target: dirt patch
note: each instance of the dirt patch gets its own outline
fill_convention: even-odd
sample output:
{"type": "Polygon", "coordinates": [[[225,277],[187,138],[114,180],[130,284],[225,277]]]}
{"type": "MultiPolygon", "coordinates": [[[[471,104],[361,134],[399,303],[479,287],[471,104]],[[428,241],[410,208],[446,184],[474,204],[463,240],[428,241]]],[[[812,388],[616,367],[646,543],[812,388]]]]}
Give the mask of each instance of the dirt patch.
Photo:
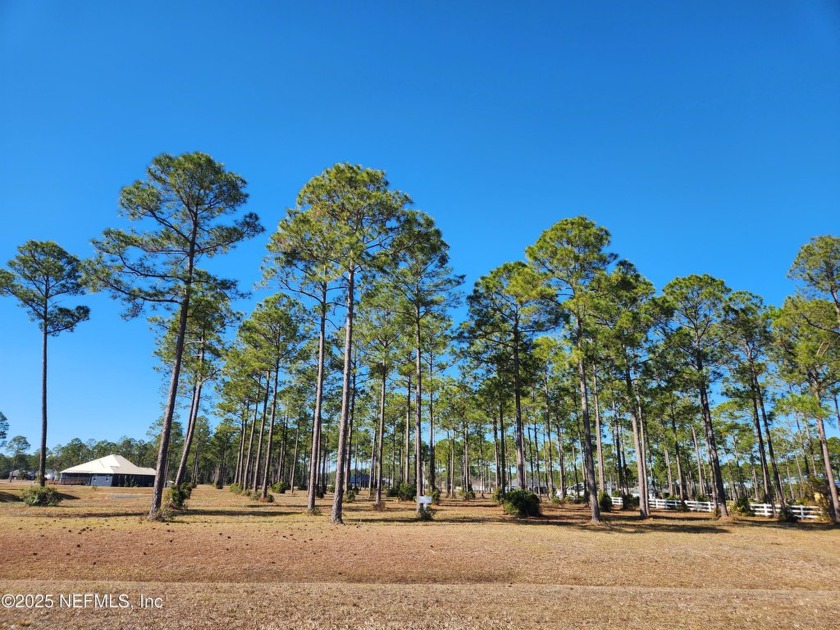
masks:
{"type": "MultiPolygon", "coordinates": [[[[274,504],[260,504],[222,489],[197,487],[185,511],[166,524],[145,522],[150,494],[137,490],[138,499],[113,497],[113,489],[62,489],[78,499],[54,508],[29,508],[19,503],[0,504],[0,584],[9,593],[84,592],[111,593],[117,587],[134,598],[145,592],[166,596],[166,612],[132,608],[131,615],[145,615],[159,627],[237,626],[262,627],[529,627],[542,622],[552,627],[618,624],[629,627],[743,627],[779,624],[779,615],[792,615],[804,627],[830,627],[840,610],[840,530],[820,524],[782,525],[769,520],[715,521],[702,515],[659,513],[647,522],[625,512],[609,514],[603,527],[589,526],[584,508],[544,505],[544,517],[520,520],[506,517],[492,501],[442,502],[432,522],[416,522],[413,505],[390,501],[378,512],[364,496],[347,505],[344,527],[328,523],[329,501],[320,502],[321,516],[304,515],[305,495],[282,494],[274,504]]],[[[0,623],[113,627],[125,626],[125,610],[56,609],[39,611],[0,610],[0,623]]]]}

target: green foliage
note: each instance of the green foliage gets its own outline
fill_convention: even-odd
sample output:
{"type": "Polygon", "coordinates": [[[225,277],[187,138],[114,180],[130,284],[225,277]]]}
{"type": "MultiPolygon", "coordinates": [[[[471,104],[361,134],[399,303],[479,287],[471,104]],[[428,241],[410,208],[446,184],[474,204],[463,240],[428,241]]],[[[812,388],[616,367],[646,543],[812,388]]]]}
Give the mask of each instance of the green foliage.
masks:
{"type": "Polygon", "coordinates": [[[165,504],[169,506],[172,509],[180,510],[185,508],[187,500],[190,498],[192,490],[192,485],[186,483],[179,486],[173,486],[167,489],[165,497],[165,504]]]}
{"type": "Polygon", "coordinates": [[[799,522],[799,518],[793,511],[789,505],[785,505],[778,511],[778,519],[780,522],[791,523],[795,523],[799,522]]]}
{"type": "Polygon", "coordinates": [[[440,504],[441,497],[441,493],[439,489],[438,488],[434,488],[431,493],[432,503],[436,505],[440,504]]]}
{"type": "Polygon", "coordinates": [[[229,490],[234,493],[237,494],[241,493],[242,489],[238,483],[231,483],[229,486],[229,490]]]}
{"type": "Polygon", "coordinates": [[[418,521],[425,521],[425,522],[433,520],[433,512],[428,506],[424,505],[420,505],[417,510],[416,517],[418,521]]]}
{"type": "Polygon", "coordinates": [[[271,490],[276,493],[283,494],[290,489],[289,484],[285,481],[281,481],[271,485],[271,490]]]}
{"type": "Polygon", "coordinates": [[[519,489],[515,489],[505,493],[503,504],[504,512],[522,518],[532,516],[540,516],[541,514],[539,497],[535,493],[525,490],[519,489]]]}
{"type": "Polygon", "coordinates": [[[53,487],[48,486],[42,487],[35,485],[24,489],[21,494],[21,499],[26,505],[34,507],[57,506],[63,498],[59,492],[53,487]]]}
{"type": "Polygon", "coordinates": [[[755,516],[750,504],[749,496],[745,494],[738,497],[733,503],[732,501],[731,510],[735,513],[744,516],[755,516]]]}
{"type": "Polygon", "coordinates": [[[622,497],[623,510],[633,509],[637,509],[639,506],[639,497],[628,494],[624,494],[622,497]]]}
{"type": "Polygon", "coordinates": [[[493,501],[500,505],[503,503],[506,492],[505,494],[499,487],[493,492],[492,497],[493,501]]]}
{"type": "Polygon", "coordinates": [[[344,493],[344,500],[348,502],[354,502],[356,498],[358,492],[355,487],[351,487],[344,493]]]}
{"type": "Polygon", "coordinates": [[[612,511],[613,504],[610,494],[604,491],[600,491],[598,494],[598,499],[600,510],[603,512],[608,512],[612,511]]]}
{"type": "Polygon", "coordinates": [[[413,501],[416,496],[416,488],[414,484],[403,482],[397,488],[397,495],[400,501],[413,501]]]}
{"type": "Polygon", "coordinates": [[[268,493],[264,497],[258,492],[253,493],[254,497],[260,502],[267,503],[271,503],[275,502],[274,494],[268,493]]]}
{"type": "Polygon", "coordinates": [[[392,498],[400,496],[399,495],[399,487],[397,486],[391,486],[387,488],[386,493],[386,497],[392,498]]]}

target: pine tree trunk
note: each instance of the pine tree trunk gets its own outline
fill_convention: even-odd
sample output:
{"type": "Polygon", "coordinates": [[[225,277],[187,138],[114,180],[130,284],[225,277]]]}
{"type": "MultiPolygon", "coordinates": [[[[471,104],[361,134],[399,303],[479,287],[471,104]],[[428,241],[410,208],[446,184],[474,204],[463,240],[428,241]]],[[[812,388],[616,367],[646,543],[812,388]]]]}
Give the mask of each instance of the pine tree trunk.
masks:
{"type": "Polygon", "coordinates": [[[339,425],[339,435],[336,466],[335,493],[331,516],[331,522],[335,524],[343,524],[343,495],[342,490],[344,486],[344,458],[346,454],[350,413],[352,353],[352,349],[355,297],[355,271],[351,270],[348,277],[347,296],[346,304],[347,308],[345,327],[345,339],[341,413],[339,425]]]}
{"type": "Polygon", "coordinates": [[[309,477],[307,491],[307,511],[315,511],[315,502],[318,489],[319,468],[321,444],[322,407],[325,360],[325,349],[327,305],[326,295],[327,291],[326,284],[322,284],[319,317],[319,333],[315,404],[313,419],[309,477]]]}
{"type": "MultiPolygon", "coordinates": [[[[583,444],[585,475],[585,481],[589,494],[589,501],[592,523],[601,523],[600,510],[597,493],[592,443],[590,439],[592,435],[588,404],[588,394],[586,384],[587,380],[585,366],[581,348],[577,348],[580,355],[578,359],[578,374],[582,420],[583,424],[583,444]]],[[[578,324],[578,336],[582,338],[582,332],[578,324]]]]}
{"type": "Polygon", "coordinates": [[[39,461],[39,487],[45,487],[47,441],[47,426],[48,422],[47,403],[48,345],[48,336],[47,325],[48,315],[45,303],[44,313],[42,323],[42,393],[42,415],[41,438],[39,461]]]}

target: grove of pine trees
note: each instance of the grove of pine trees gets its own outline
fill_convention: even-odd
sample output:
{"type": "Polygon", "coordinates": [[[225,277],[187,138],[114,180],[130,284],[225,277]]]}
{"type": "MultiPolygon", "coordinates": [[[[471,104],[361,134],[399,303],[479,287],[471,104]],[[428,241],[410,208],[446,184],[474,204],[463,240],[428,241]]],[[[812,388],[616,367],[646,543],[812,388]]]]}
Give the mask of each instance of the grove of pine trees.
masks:
{"type": "MultiPolygon", "coordinates": [[[[38,467],[42,483],[46,467],[61,468],[114,452],[158,470],[149,517],[159,518],[166,482],[227,484],[267,502],[273,492],[306,492],[308,510],[316,510],[316,500],[330,494],[332,522],[342,524],[344,502],[366,500],[380,507],[385,496],[472,496],[523,489],[554,500],[587,501],[592,522],[600,522],[604,496],[638,497],[641,517],[650,516],[649,496],[710,500],[725,517],[733,501],[744,497],[784,507],[790,501],[821,502],[829,518],[839,523],[840,440],[826,430],[840,419],[840,237],[824,235],[805,243],[789,269],[790,295],[780,307],[766,305],[760,296],[705,274],[674,278],[659,290],[612,247],[609,230],[582,216],[558,219],[521,256],[487,272],[470,288],[449,262],[449,246],[430,214],[413,209],[410,196],[391,185],[383,171],[340,162],[309,180],[270,234],[257,289],[268,294],[250,313],[237,312],[236,303],[250,288],[211,273],[203,264],[264,230],[257,215],[244,212],[246,181],[203,153],[155,157],[144,178],[122,189],[119,208],[132,227],[106,230],[94,243],[95,257],[82,262],[53,243],[28,242],[0,273],[0,293],[16,297],[41,329],[43,340],[43,427],[38,467]],[[147,313],[158,337],[157,356],[168,383],[161,419],[150,418],[149,442],[126,438],[117,443],[72,441],[47,451],[47,339],[87,319],[88,308],[55,306],[55,297],[103,290],[124,304],[127,318],[147,313]]],[[[10,438],[0,459],[0,471],[29,465],[21,440],[10,438]]]]}

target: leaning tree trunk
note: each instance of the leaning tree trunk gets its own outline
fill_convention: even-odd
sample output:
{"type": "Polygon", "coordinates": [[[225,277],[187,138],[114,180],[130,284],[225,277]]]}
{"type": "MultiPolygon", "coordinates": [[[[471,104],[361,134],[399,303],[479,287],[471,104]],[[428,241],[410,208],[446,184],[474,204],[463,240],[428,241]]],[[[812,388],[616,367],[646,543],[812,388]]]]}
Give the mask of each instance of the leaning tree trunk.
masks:
{"type": "Polygon", "coordinates": [[[192,280],[194,267],[195,247],[197,235],[193,228],[187,260],[186,278],[184,296],[179,308],[179,322],[175,340],[174,361],[169,388],[167,402],[163,418],[156,468],[156,474],[153,489],[151,506],[148,516],[148,520],[159,520],[164,488],[166,483],[165,474],[167,465],[169,445],[174,414],[176,406],[178,389],[184,349],[190,300],[192,291],[192,280]]]}
{"type": "Polygon", "coordinates": [[[186,475],[187,462],[194,434],[199,405],[200,396],[202,385],[202,381],[199,375],[194,386],[191,402],[188,421],[188,426],[181,457],[174,481],[174,486],[180,486],[183,482],[186,475]]]}
{"type": "MultiPolygon", "coordinates": [[[[819,415],[816,417],[820,446],[826,479],[829,488],[830,510],[829,516],[834,523],[840,523],[840,500],[838,500],[838,491],[834,479],[834,475],[832,470],[824,425],[823,418],[819,415]]],[[[812,390],[819,409],[822,400],[821,393],[815,385],[812,385],[812,390]]]]}

